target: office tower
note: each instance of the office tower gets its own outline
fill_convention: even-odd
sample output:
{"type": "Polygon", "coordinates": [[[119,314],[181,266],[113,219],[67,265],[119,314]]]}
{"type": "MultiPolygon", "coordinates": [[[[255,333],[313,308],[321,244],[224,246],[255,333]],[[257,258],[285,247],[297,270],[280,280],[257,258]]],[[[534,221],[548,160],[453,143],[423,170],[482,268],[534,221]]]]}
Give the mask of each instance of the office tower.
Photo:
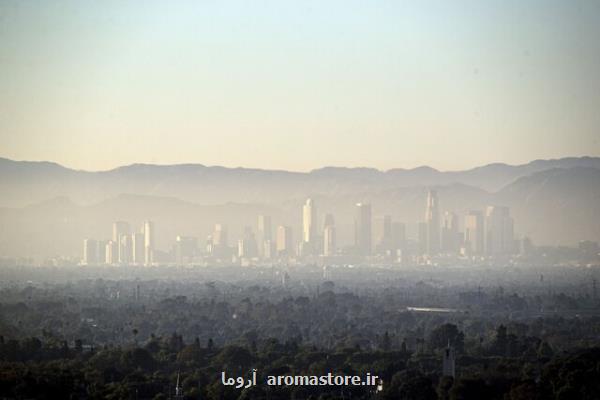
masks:
{"type": "Polygon", "coordinates": [[[83,244],[83,265],[93,265],[98,264],[99,260],[99,256],[98,241],[91,239],[84,239],[83,244]]]}
{"type": "Polygon", "coordinates": [[[391,227],[392,246],[392,250],[405,249],[406,245],[406,227],[404,223],[400,222],[392,222],[391,227]]]}
{"type": "Polygon", "coordinates": [[[273,240],[264,240],[263,244],[263,248],[262,255],[263,259],[268,260],[272,258],[273,258],[274,244],[273,240]]]}
{"type": "Polygon", "coordinates": [[[464,223],[464,246],[468,254],[477,255],[482,255],[484,251],[484,220],[482,212],[477,210],[472,210],[465,216],[464,223]]]}
{"type": "Polygon", "coordinates": [[[317,223],[317,213],[316,206],[314,202],[311,198],[308,198],[305,203],[303,207],[303,247],[308,250],[309,253],[315,250],[315,246],[317,223]]]}
{"type": "Polygon", "coordinates": [[[105,250],[105,260],[106,264],[112,265],[116,264],[118,260],[117,255],[117,243],[111,240],[106,243],[105,250]]]}
{"type": "Polygon", "coordinates": [[[323,235],[323,255],[327,256],[331,256],[335,254],[336,248],[336,240],[335,223],[333,215],[327,214],[325,217],[323,235]]]}
{"type": "Polygon", "coordinates": [[[138,232],[131,235],[132,239],[132,263],[136,265],[144,265],[145,261],[145,234],[138,232]]]}
{"type": "Polygon", "coordinates": [[[355,246],[358,252],[358,254],[366,256],[371,254],[371,215],[371,204],[357,203],[355,207],[355,246]]]}
{"type": "Polygon", "coordinates": [[[243,237],[238,241],[238,256],[241,258],[252,258],[257,256],[257,246],[255,236],[253,232],[251,227],[244,227],[243,237]]]}
{"type": "Polygon", "coordinates": [[[446,211],[443,218],[441,232],[441,248],[444,253],[457,253],[459,248],[458,225],[458,216],[452,212],[446,211]]]}
{"type": "Polygon", "coordinates": [[[513,220],[510,216],[510,212],[508,207],[488,206],[486,210],[485,225],[485,251],[487,255],[510,254],[514,252],[514,243],[513,220]]]}
{"type": "Polygon", "coordinates": [[[115,252],[112,256],[116,259],[112,262],[127,263],[131,260],[128,254],[131,250],[131,248],[127,247],[128,243],[127,239],[122,238],[130,234],[130,226],[128,222],[122,221],[115,221],[113,224],[112,241],[116,247],[115,252]]]}
{"type": "Polygon", "coordinates": [[[257,243],[259,252],[259,256],[265,257],[265,242],[269,241],[270,244],[272,239],[271,230],[271,220],[270,216],[262,215],[258,215],[258,232],[257,243]]]}
{"type": "Polygon", "coordinates": [[[228,233],[227,229],[224,225],[220,224],[215,224],[214,230],[212,235],[213,243],[216,246],[220,246],[227,247],[228,245],[228,233]]]}
{"type": "Polygon", "coordinates": [[[428,193],[426,207],[425,219],[427,236],[426,247],[426,253],[429,255],[435,255],[439,253],[440,247],[440,231],[439,208],[439,204],[436,190],[430,190],[428,193]]]}
{"type": "Polygon", "coordinates": [[[392,234],[392,218],[388,215],[384,215],[382,220],[381,231],[378,241],[377,248],[377,253],[386,253],[394,248],[392,234]]]}
{"type": "Polygon", "coordinates": [[[107,243],[110,241],[102,240],[98,240],[97,243],[98,260],[98,264],[108,264],[107,260],[106,259],[106,249],[107,243]]]}
{"type": "Polygon", "coordinates": [[[215,224],[213,232],[210,238],[210,245],[209,253],[218,258],[225,257],[231,255],[229,250],[228,237],[228,231],[226,226],[221,224],[215,224]]]}
{"type": "Polygon", "coordinates": [[[174,251],[175,255],[175,260],[178,265],[188,264],[192,262],[197,252],[198,247],[197,238],[193,237],[183,236],[178,235],[176,239],[174,251]]]}
{"type": "Polygon", "coordinates": [[[144,224],[144,265],[149,266],[153,264],[154,260],[154,245],[155,247],[154,238],[154,223],[151,221],[145,221],[144,224]]]}
{"type": "Polygon", "coordinates": [[[423,255],[426,253],[427,249],[427,223],[421,221],[418,225],[418,251],[419,255],[423,255]]]}
{"type": "Polygon", "coordinates": [[[118,248],[118,261],[120,264],[127,265],[132,262],[132,239],[131,235],[127,234],[122,234],[119,239],[118,248]]]}
{"type": "Polygon", "coordinates": [[[277,237],[276,248],[278,256],[294,256],[293,245],[293,232],[291,227],[287,226],[279,226],[277,229],[277,237]]]}
{"type": "Polygon", "coordinates": [[[383,219],[382,236],[382,241],[386,242],[390,240],[392,235],[392,219],[390,215],[384,215],[383,219]]]}

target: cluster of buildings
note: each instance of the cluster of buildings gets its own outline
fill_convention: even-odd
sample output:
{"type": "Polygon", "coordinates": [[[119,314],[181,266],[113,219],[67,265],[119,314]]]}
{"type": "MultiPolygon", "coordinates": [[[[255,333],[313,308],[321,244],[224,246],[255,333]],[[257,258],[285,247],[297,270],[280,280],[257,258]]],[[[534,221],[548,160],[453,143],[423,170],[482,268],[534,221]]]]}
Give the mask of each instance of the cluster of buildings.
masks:
{"type": "Polygon", "coordinates": [[[82,263],[85,265],[107,264],[112,265],[142,265],[149,266],[154,263],[154,225],[152,221],[145,221],[137,232],[131,230],[130,223],[123,221],[117,221],[113,223],[111,240],[84,239],[83,244],[83,256],[82,263]]]}
{"type": "Polygon", "coordinates": [[[130,229],[130,224],[123,221],[113,222],[112,240],[84,239],[82,264],[89,265],[99,264],[122,265],[185,264],[221,263],[244,265],[279,262],[300,262],[341,264],[365,262],[370,263],[382,262],[408,264],[426,263],[445,257],[485,257],[508,256],[519,251],[520,244],[514,239],[514,223],[508,207],[489,206],[484,210],[473,210],[464,215],[461,225],[457,214],[449,211],[441,213],[437,191],[430,190],[427,196],[423,221],[418,224],[417,238],[407,239],[405,223],[394,221],[390,215],[383,216],[381,230],[374,235],[373,228],[372,208],[370,204],[357,203],[354,208],[354,240],[351,246],[337,246],[335,217],[327,212],[320,221],[315,200],[309,197],[302,206],[302,230],[299,240],[295,240],[292,227],[283,225],[274,227],[270,216],[262,215],[258,216],[256,231],[250,226],[245,227],[239,240],[230,243],[226,226],[217,223],[203,246],[199,245],[197,237],[177,236],[169,252],[157,251],[154,247],[154,223],[146,220],[137,232],[130,229]]]}

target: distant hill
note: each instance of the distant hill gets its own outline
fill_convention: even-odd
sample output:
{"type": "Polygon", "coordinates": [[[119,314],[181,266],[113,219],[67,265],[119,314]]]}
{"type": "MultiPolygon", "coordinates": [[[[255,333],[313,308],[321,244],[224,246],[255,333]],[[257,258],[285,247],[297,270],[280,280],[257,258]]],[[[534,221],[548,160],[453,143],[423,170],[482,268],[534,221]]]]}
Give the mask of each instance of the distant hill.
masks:
{"type": "Polygon", "coordinates": [[[245,225],[256,228],[256,216],[262,213],[272,216],[274,226],[284,224],[292,226],[298,240],[301,227],[301,205],[307,195],[315,197],[321,225],[324,212],[333,213],[338,227],[338,238],[341,245],[352,243],[354,207],[355,202],[370,202],[373,207],[373,234],[375,243],[380,234],[382,215],[389,214],[397,221],[406,222],[409,236],[416,237],[416,224],[423,219],[427,189],[437,188],[442,210],[455,211],[460,215],[471,209],[483,209],[488,205],[508,205],[515,219],[516,234],[529,236],[538,244],[574,244],[583,239],[600,240],[600,168],[590,167],[599,159],[584,158],[531,163],[520,167],[492,165],[464,172],[443,173],[428,168],[406,171],[395,170],[386,172],[369,169],[324,168],[307,173],[220,168],[195,165],[163,166],[136,165],[99,173],[75,171],[50,163],[22,163],[3,160],[0,164],[3,196],[25,199],[35,200],[53,193],[57,195],[32,204],[0,208],[0,255],[29,255],[80,254],[82,237],[109,238],[112,220],[129,220],[135,229],[146,219],[153,219],[157,226],[157,244],[167,251],[178,234],[196,236],[202,244],[216,222],[224,223],[229,227],[231,244],[235,243],[245,225]],[[492,191],[462,182],[454,183],[457,177],[472,183],[486,176],[485,172],[498,181],[522,174],[499,190],[492,191]],[[542,168],[557,165],[564,167],[542,168]]]}
{"type": "Polygon", "coordinates": [[[600,241],[600,169],[583,167],[561,169],[552,169],[540,172],[524,177],[505,187],[494,196],[496,202],[510,206],[512,213],[519,224],[518,229],[522,234],[531,236],[540,243],[553,244],[575,243],[580,240],[591,239],[600,241]]]}
{"type": "Polygon", "coordinates": [[[305,173],[271,170],[236,168],[210,167],[199,164],[163,165],[136,164],[100,172],[79,171],[66,168],[54,163],[17,161],[0,158],[0,206],[20,207],[62,196],[67,197],[78,204],[93,204],[126,193],[141,195],[174,197],[199,204],[220,204],[228,202],[277,204],[309,195],[330,197],[343,196],[358,193],[370,193],[416,186],[429,186],[459,184],[476,187],[489,192],[495,192],[518,179],[542,171],[557,168],[583,167],[600,169],[600,158],[582,157],[551,160],[538,160],[522,165],[492,164],[464,171],[442,172],[429,167],[380,171],[376,169],[327,167],[305,173]]]}

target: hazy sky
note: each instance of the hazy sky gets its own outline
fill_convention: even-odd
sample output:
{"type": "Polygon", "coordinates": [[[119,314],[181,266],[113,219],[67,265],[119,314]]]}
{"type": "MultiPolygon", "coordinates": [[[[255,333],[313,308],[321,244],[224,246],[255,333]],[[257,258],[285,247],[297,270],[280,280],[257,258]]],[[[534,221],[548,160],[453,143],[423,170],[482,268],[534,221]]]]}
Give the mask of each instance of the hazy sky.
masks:
{"type": "Polygon", "coordinates": [[[536,158],[552,158],[574,155],[600,155],[600,1],[348,1],[121,1],[0,1],[0,156],[17,159],[52,160],[74,168],[101,169],[137,162],[171,163],[196,162],[203,164],[305,170],[327,165],[376,167],[382,169],[428,165],[441,169],[460,169],[491,162],[523,163],[536,158]]]}

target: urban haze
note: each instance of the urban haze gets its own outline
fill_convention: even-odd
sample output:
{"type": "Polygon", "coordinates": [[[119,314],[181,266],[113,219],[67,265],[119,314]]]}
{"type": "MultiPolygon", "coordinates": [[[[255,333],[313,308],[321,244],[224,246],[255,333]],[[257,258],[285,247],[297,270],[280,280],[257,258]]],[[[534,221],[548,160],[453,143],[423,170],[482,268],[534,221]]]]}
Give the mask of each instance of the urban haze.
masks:
{"type": "Polygon", "coordinates": [[[0,1],[0,399],[311,399],[451,400],[598,399],[600,354],[600,113],[600,6],[592,1],[388,2],[188,2],[184,1],[34,2],[0,1]]]}

